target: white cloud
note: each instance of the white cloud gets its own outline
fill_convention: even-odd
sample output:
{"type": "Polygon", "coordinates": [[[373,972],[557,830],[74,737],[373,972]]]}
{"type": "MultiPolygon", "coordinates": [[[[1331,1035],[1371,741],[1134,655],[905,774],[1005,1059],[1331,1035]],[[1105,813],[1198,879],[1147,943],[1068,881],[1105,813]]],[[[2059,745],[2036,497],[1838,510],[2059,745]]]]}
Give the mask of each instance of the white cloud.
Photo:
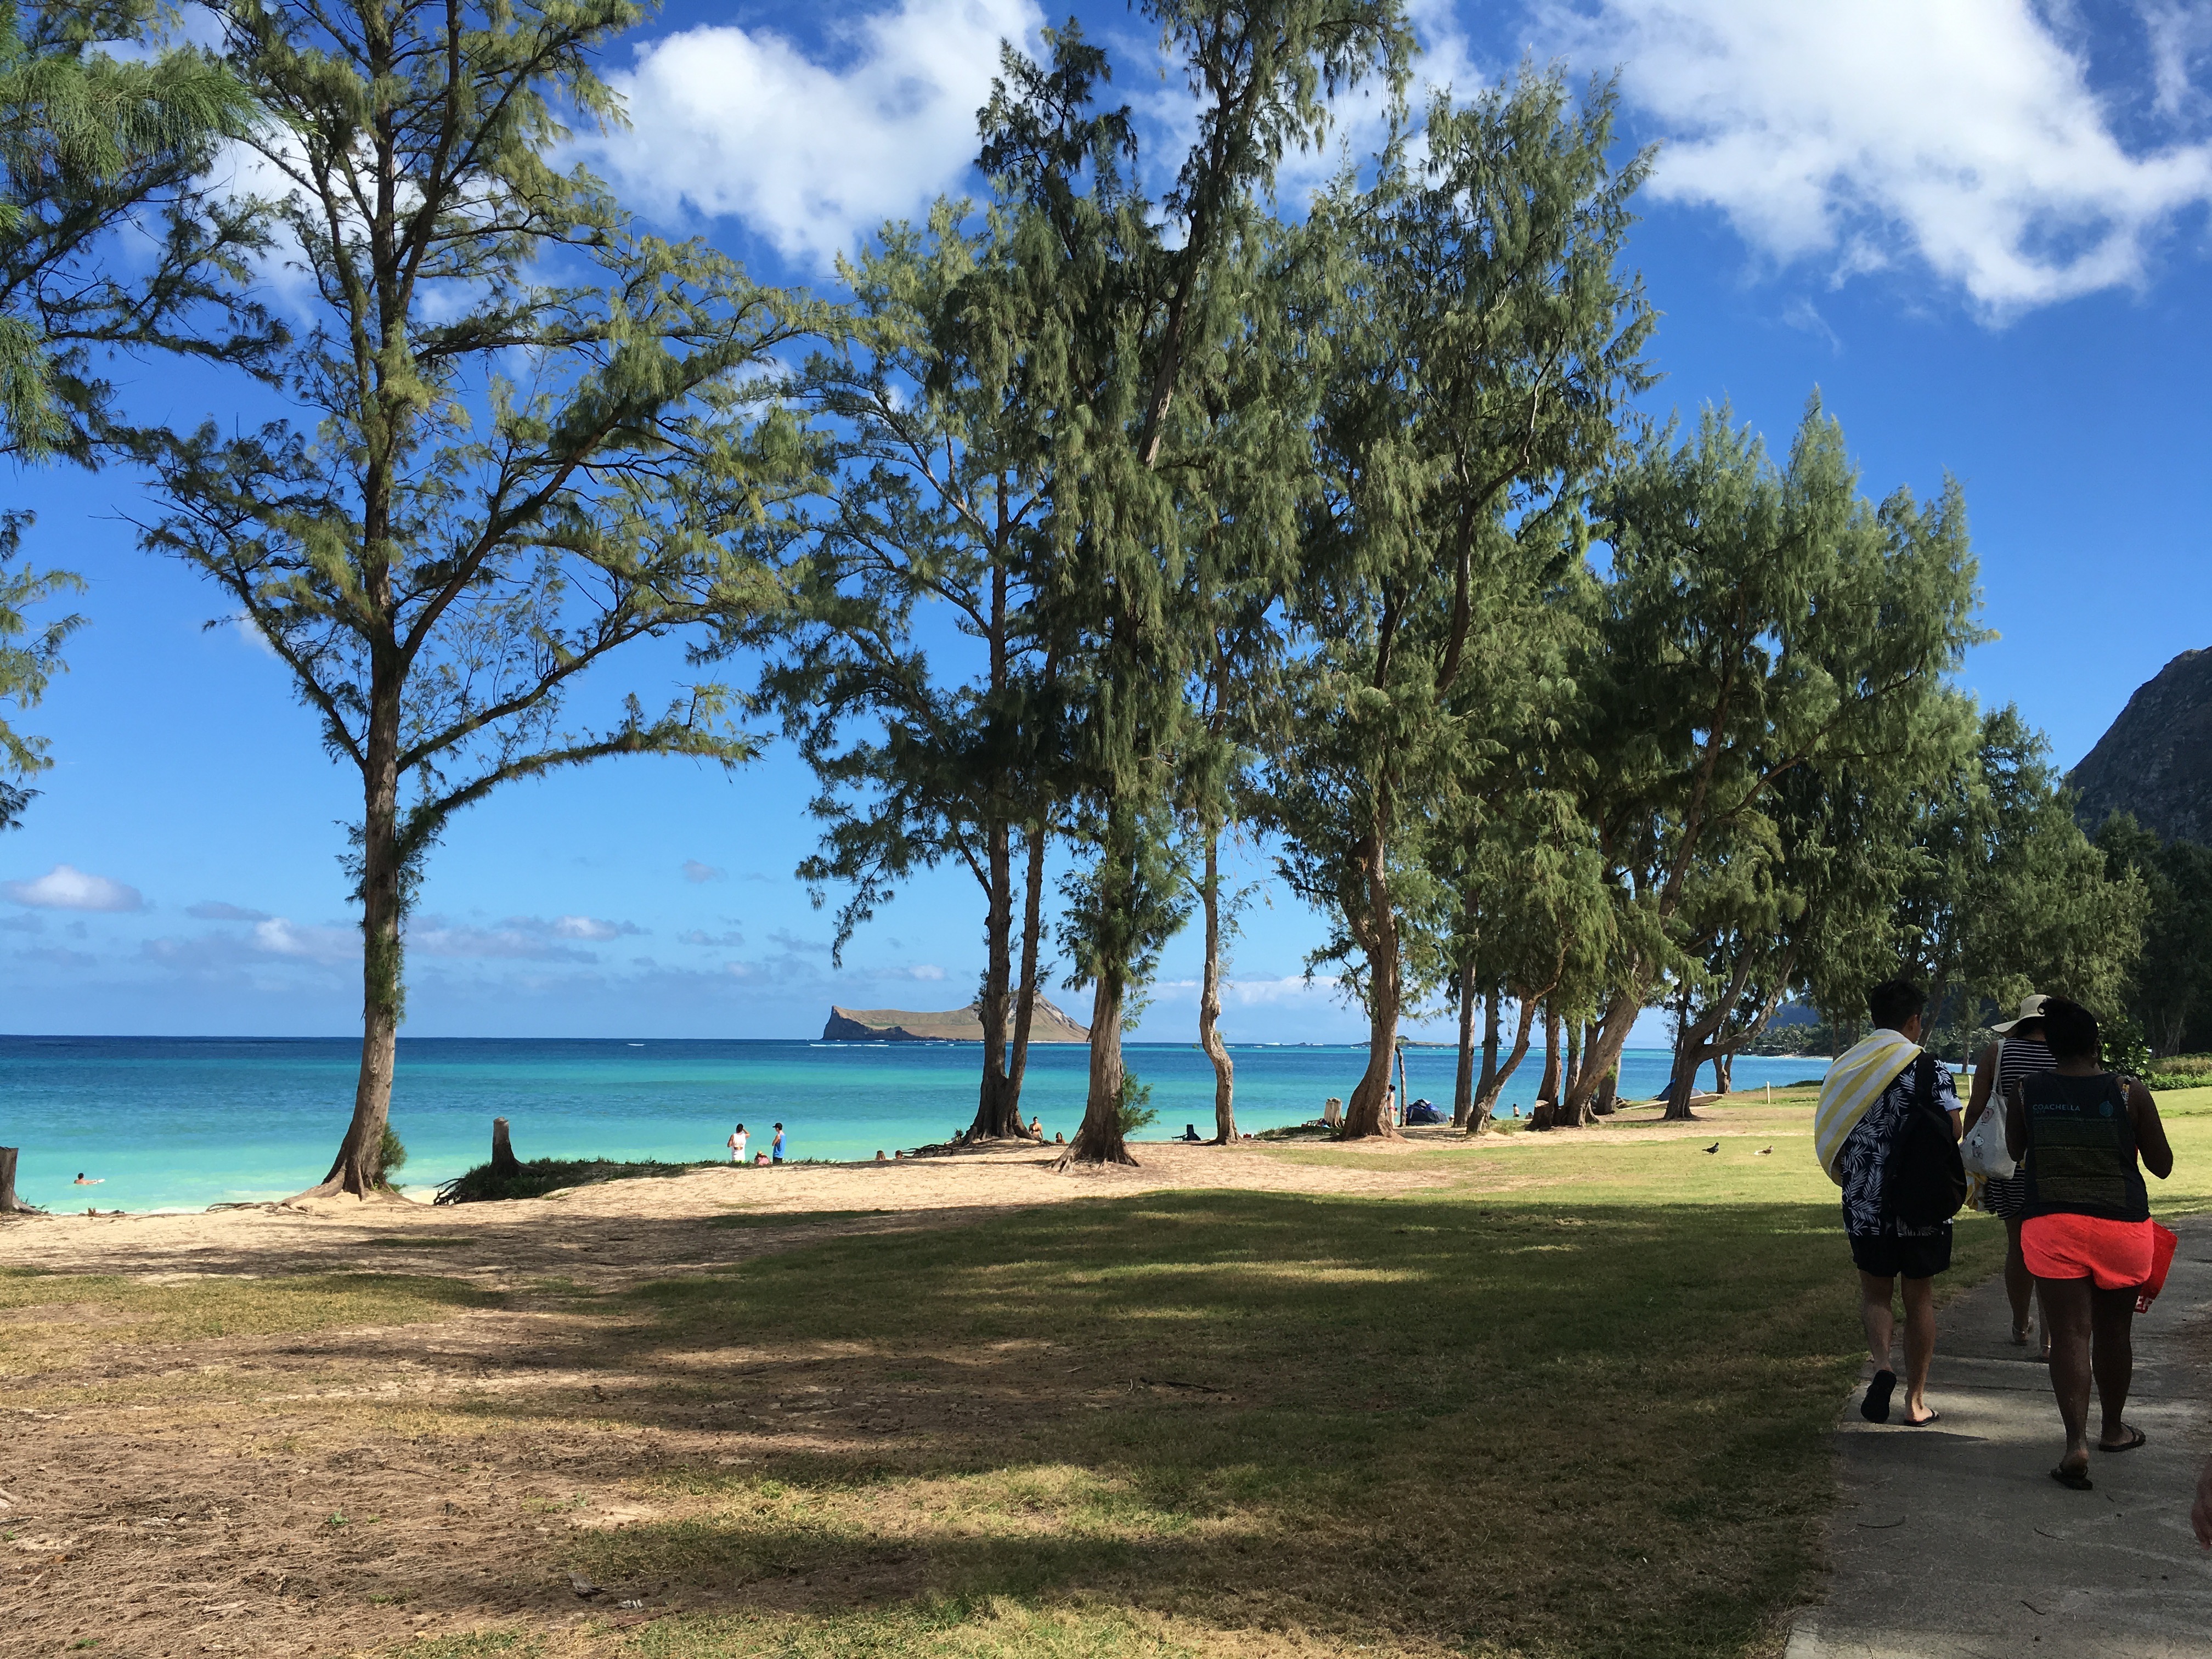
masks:
{"type": "Polygon", "coordinates": [[[276,647],[245,609],[241,608],[231,614],[228,620],[236,635],[256,652],[274,660],[281,660],[276,647]]]}
{"type": "Polygon", "coordinates": [[[26,907],[106,912],[136,912],[146,908],[139,890],[100,876],[81,872],[64,863],[57,865],[46,875],[32,879],[0,883],[0,896],[26,907]]]}
{"type": "Polygon", "coordinates": [[[359,960],[362,945],[358,929],[339,926],[297,926],[283,917],[274,917],[254,925],[252,934],[252,947],[261,954],[332,965],[349,963],[359,960]]]}
{"type": "MultiPolygon", "coordinates": [[[[550,924],[544,924],[547,931],[559,938],[602,941],[626,935],[639,934],[647,931],[633,923],[599,919],[579,915],[556,917],[550,924]]],[[[529,927],[533,925],[528,919],[514,919],[507,925],[516,927],[529,927]]]]}
{"type": "Polygon", "coordinates": [[[598,959],[594,953],[575,948],[567,941],[599,942],[646,932],[635,923],[567,915],[549,921],[534,917],[510,917],[489,928],[457,925],[438,916],[427,916],[409,928],[407,940],[410,950],[436,957],[592,963],[598,959]]]}
{"type": "Polygon", "coordinates": [[[721,879],[725,873],[720,868],[708,865],[696,860],[687,860],[680,868],[686,881],[694,884],[703,884],[721,879]]]}
{"type": "MultiPolygon", "coordinates": [[[[1914,258],[1961,288],[1991,319],[2100,289],[2140,284],[2154,245],[2179,216],[2212,198],[2212,147],[2170,125],[2164,148],[2135,152],[2123,146],[2080,52],[2061,40],[2027,0],[1862,0],[1856,4],[1780,4],[1768,0],[1540,0],[1537,9],[1554,41],[1584,64],[1621,64],[1624,92],[1667,138],[1650,190],[1662,199],[1718,207],[1753,246],[1779,261],[1822,260],[1840,279],[1914,258]]],[[[2152,19],[2157,107],[2173,116],[2183,110],[2194,35],[2152,19]]]]}
{"type": "Polygon", "coordinates": [[[188,906],[185,915],[198,920],[254,922],[270,921],[270,914],[222,902],[208,901],[188,906]]]}
{"type": "Polygon", "coordinates": [[[888,218],[914,216],[938,194],[962,191],[978,144],[975,114],[988,97],[1002,37],[1027,42],[1043,20],[1033,0],[901,0],[897,5],[833,25],[842,62],[835,69],[811,59],[789,40],[769,30],[712,25],[681,31],[641,49],[634,69],[608,76],[627,100],[632,128],[587,143],[595,165],[639,207],[672,217],[684,210],[740,216],[787,256],[825,269],[888,218]]]}

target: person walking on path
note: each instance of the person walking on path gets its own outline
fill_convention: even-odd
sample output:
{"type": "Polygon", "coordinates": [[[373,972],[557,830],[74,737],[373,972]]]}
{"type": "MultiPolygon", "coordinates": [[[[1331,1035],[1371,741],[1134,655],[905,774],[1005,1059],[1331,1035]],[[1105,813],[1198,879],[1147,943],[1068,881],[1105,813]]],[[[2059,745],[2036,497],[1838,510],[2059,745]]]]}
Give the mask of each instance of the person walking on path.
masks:
{"type": "Polygon", "coordinates": [[[1871,988],[1867,1002],[1875,1031],[1833,1062],[1823,1084],[1814,1124],[1815,1148],[1828,1175],[1841,1187],[1846,1233],[1860,1279],[1862,1316],[1875,1371],[1861,1409],[1869,1422],[1887,1422],[1898,1377],[1890,1364],[1895,1324],[1893,1300],[1902,1281],[1906,1374],[1904,1424],[1917,1427],[1938,1420],[1924,1397],[1935,1345],[1932,1280],[1951,1263],[1951,1221],[1965,1190],[1956,1145],[1962,1130],[1954,1084],[1949,1070],[1919,1048],[1925,994],[1908,981],[1892,979],[1871,988]],[[1923,1196],[1931,1187],[1956,1189],[1948,1206],[1923,1196]]]}
{"type": "MultiPolygon", "coordinates": [[[[2054,1070],[2057,1063],[2043,1040],[2042,1011],[2049,998],[2039,994],[2023,999],[2014,1018],[1993,1027],[1997,1039],[1987,1046],[1973,1069],[1963,1130],[1971,1135],[1984,1111],[2005,1100],[2012,1086],[2029,1077],[2054,1070]]],[[[2021,1237],[2027,1200],[2025,1175],[2018,1170],[2010,1177],[1990,1178],[1982,1184],[1977,1206],[2004,1221],[2008,1238],[2003,1276],[2012,1315],[2011,1334],[2014,1346],[2027,1346],[2032,1335],[2034,1282],[2021,1251],[2021,1237]]],[[[2043,1353],[2047,1359],[2051,1346],[2047,1317],[2043,1332],[2043,1353]]]]}
{"type": "Polygon", "coordinates": [[[2087,1424],[2093,1375],[2102,1411],[2100,1450],[2119,1453],[2142,1446],[2147,1437],[2124,1418],[2133,1370],[2132,1322],[2138,1288],[2152,1278],[2154,1236],[2142,1168],[2165,1180],[2174,1160],[2153,1097],[2138,1080],[2123,1080],[2101,1068],[2099,1024],[2086,1007],[2055,998],[2043,1006],[2045,1041],[2058,1060],[2055,1071],[2027,1079],[2007,1094],[2007,1146],[2022,1162],[2027,1194],[2021,1243],[2051,1332],[2051,1377],[2066,1433],[2066,1451],[2051,1476],[2075,1490],[2093,1490],[2087,1424]]]}

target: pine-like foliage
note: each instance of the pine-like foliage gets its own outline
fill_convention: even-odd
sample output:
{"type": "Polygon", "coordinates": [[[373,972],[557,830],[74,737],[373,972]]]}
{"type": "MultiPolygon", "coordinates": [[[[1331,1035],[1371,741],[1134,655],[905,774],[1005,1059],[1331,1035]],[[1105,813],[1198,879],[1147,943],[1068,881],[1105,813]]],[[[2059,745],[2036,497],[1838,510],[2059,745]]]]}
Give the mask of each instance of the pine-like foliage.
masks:
{"type": "Polygon", "coordinates": [[[806,482],[811,453],[772,403],[778,351],[828,319],[816,303],[763,289],[711,249],[642,235],[596,179],[556,165],[566,112],[591,122],[620,118],[595,55],[641,14],[625,1],[299,0],[234,9],[228,62],[273,118],[251,141],[276,184],[271,208],[315,322],[283,360],[301,415],[240,434],[215,423],[143,441],[169,510],[147,539],[205,574],[285,663],[332,757],[357,771],[363,792],[353,855],[364,936],[364,1054],[353,1121],[325,1188],[363,1194],[374,1188],[401,1002],[402,928],[425,856],[453,813],[505,783],[615,755],[681,754],[731,767],[754,752],[729,689],[702,680],[657,709],[593,689],[611,717],[571,724],[566,703],[585,672],[635,642],[679,635],[706,643],[777,604],[778,586],[751,546],[776,501],[806,482]]]}

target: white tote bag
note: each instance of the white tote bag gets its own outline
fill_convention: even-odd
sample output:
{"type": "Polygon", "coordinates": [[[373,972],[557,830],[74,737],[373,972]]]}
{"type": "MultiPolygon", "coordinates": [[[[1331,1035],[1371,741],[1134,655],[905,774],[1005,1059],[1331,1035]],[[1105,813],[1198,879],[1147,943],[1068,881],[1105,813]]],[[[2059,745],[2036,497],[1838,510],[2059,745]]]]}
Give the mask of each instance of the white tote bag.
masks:
{"type": "Polygon", "coordinates": [[[1961,1162],[1967,1174],[1990,1179],[2008,1179],[2016,1172],[2017,1164],[2008,1150],[2005,1130],[2006,1103],[2000,1088],[2002,1041],[1997,1046],[1998,1066],[1984,1111],[1965,1136],[1960,1147],[1961,1162]]]}

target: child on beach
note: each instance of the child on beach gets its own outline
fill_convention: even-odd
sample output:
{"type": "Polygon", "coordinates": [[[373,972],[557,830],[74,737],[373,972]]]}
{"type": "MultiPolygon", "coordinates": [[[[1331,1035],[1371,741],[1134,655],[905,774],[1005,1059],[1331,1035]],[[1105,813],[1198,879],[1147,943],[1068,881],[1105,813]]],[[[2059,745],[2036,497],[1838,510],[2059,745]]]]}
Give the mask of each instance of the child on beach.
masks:
{"type": "Polygon", "coordinates": [[[744,1124],[741,1121],[736,1126],[726,1143],[731,1153],[731,1164],[744,1164],[748,1136],[744,1124]]]}

